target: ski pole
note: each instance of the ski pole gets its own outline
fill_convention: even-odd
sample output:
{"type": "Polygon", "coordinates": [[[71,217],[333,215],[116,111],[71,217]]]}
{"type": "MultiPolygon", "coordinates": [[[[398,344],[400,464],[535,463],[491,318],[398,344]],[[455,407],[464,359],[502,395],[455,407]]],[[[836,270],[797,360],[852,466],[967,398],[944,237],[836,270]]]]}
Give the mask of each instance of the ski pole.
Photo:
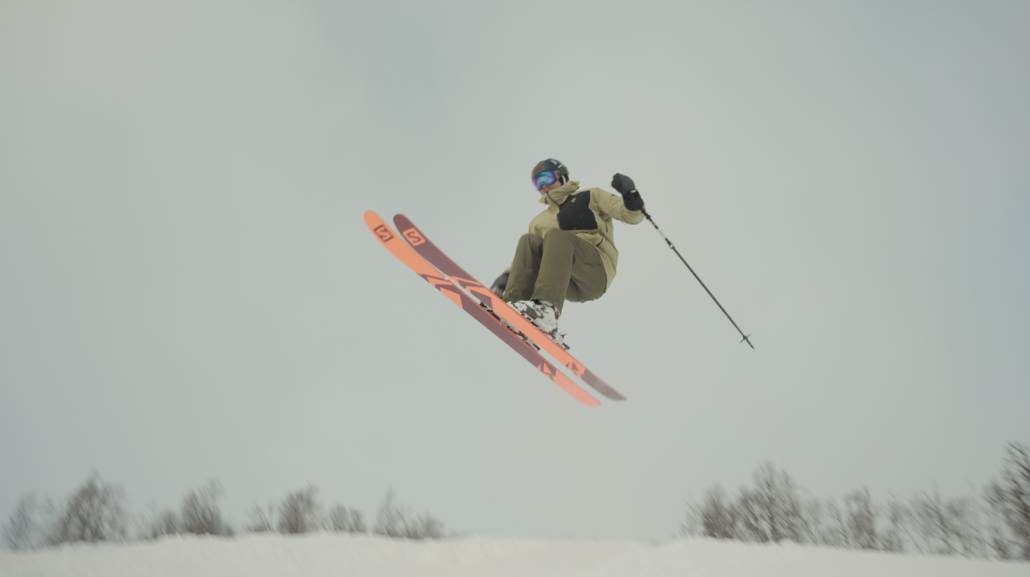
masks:
{"type": "Polygon", "coordinates": [[[745,335],[733,320],[723,306],[719,302],[708,288],[668,238],[661,230],[649,214],[644,209],[643,214],[659,233],[669,246],[686,266],[697,280],[734,326],[743,337],[741,343],[746,341],[753,350],[755,348],[749,339],[750,335],[745,335]]]}

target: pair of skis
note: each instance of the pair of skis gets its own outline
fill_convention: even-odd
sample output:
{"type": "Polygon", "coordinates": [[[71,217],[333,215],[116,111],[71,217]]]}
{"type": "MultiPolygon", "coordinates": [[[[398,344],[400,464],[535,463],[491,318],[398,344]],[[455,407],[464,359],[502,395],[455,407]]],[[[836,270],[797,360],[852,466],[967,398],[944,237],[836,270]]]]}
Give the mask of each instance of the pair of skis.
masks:
{"type": "Polygon", "coordinates": [[[602,395],[613,400],[625,400],[623,396],[579,362],[517,311],[469,274],[441,251],[406,216],[398,214],[394,218],[394,224],[401,231],[399,235],[373,211],[364,213],[365,224],[391,253],[502,340],[551,380],[578,401],[588,406],[595,406],[601,403],[559,370],[533,347],[501,322],[498,316],[533,341],[536,346],[543,350],[602,395]]]}

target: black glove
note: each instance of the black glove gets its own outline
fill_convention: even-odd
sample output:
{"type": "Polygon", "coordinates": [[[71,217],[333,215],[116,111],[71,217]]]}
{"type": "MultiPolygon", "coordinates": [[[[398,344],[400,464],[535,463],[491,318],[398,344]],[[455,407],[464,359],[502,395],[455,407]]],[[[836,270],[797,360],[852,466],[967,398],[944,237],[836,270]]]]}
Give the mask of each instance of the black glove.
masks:
{"type": "Polygon", "coordinates": [[[493,284],[490,288],[491,292],[502,298],[509,278],[509,273],[503,273],[495,280],[493,284]]]}
{"type": "Polygon", "coordinates": [[[612,187],[622,195],[627,210],[634,211],[638,211],[642,209],[644,205],[639,193],[636,189],[634,182],[630,177],[617,173],[613,176],[612,187]]]}

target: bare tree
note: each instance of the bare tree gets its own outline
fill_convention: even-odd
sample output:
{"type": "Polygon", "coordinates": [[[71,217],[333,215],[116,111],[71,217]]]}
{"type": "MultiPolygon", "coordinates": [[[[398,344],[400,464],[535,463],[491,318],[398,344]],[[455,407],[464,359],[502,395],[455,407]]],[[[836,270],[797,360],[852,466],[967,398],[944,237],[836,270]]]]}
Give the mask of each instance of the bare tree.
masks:
{"type": "Polygon", "coordinates": [[[172,535],[181,533],[178,515],[174,511],[167,509],[163,510],[159,510],[157,504],[153,502],[149,505],[149,510],[141,518],[138,524],[136,533],[139,539],[154,540],[166,535],[172,535]]]}
{"type": "Polygon", "coordinates": [[[975,556],[983,556],[984,554],[975,504],[971,499],[964,497],[949,499],[942,498],[935,487],[932,493],[917,494],[911,501],[910,518],[913,522],[916,547],[922,552],[937,554],[975,556]]]}
{"type": "Polygon", "coordinates": [[[179,534],[179,521],[175,512],[171,510],[165,510],[158,515],[152,528],[150,537],[153,539],[166,535],[172,535],[179,534]]]}
{"type": "Polygon", "coordinates": [[[312,484],[303,489],[288,493],[279,508],[279,515],[278,528],[281,533],[300,534],[319,529],[319,521],[320,505],[316,496],[317,490],[312,484]]]}
{"type": "Polygon", "coordinates": [[[1006,449],[1006,458],[999,481],[992,483],[988,491],[988,501],[993,510],[1003,519],[1011,534],[1012,547],[1006,547],[1010,556],[1030,560],[1030,446],[1010,442],[1006,449]]]}
{"type": "Polygon", "coordinates": [[[381,504],[378,511],[377,521],[374,531],[377,534],[392,537],[402,537],[404,534],[404,528],[409,514],[406,508],[398,505],[394,503],[394,491],[391,486],[387,491],[381,504]]]}
{"type": "Polygon", "coordinates": [[[946,522],[939,494],[935,488],[933,494],[925,493],[916,495],[911,499],[910,518],[913,523],[914,543],[918,552],[932,554],[951,554],[955,551],[948,539],[950,532],[943,527],[946,522]]]}
{"type": "Polygon", "coordinates": [[[739,511],[744,534],[748,540],[762,542],[777,542],[784,539],[801,542],[802,535],[806,532],[802,512],[802,501],[793,478],[770,462],[765,462],[759,466],[754,473],[755,488],[743,488],[739,504],[739,511]]]}
{"type": "Polygon", "coordinates": [[[91,543],[124,539],[126,535],[127,517],[123,505],[125,498],[124,490],[119,486],[107,483],[94,471],[83,485],[70,496],[64,509],[59,515],[47,539],[48,543],[53,545],[71,542],[87,542],[91,543]]]}
{"type": "Polygon", "coordinates": [[[22,550],[34,548],[38,542],[40,528],[38,519],[39,507],[35,494],[27,494],[20,498],[16,507],[3,527],[4,531],[4,541],[11,549],[22,550]]]}
{"type": "Polygon", "coordinates": [[[328,513],[328,528],[336,532],[363,533],[367,532],[363,517],[361,512],[355,509],[350,509],[341,504],[331,508],[328,513]]]}
{"type": "Polygon", "coordinates": [[[248,520],[244,530],[257,533],[274,531],[274,523],[273,525],[275,511],[271,502],[265,511],[260,506],[255,504],[248,512],[248,520]]]}
{"type": "Polygon", "coordinates": [[[987,505],[986,518],[984,525],[984,540],[992,555],[1000,559],[1014,559],[1018,557],[1018,552],[1014,540],[1011,536],[1011,530],[1008,525],[1005,513],[1005,502],[1004,489],[996,482],[990,482],[985,489],[983,497],[987,505]]]}
{"type": "Polygon", "coordinates": [[[880,544],[880,548],[885,551],[899,553],[903,553],[905,550],[904,544],[908,535],[907,522],[909,515],[907,506],[892,495],[885,506],[887,528],[881,533],[880,544]]]}
{"type": "Polygon", "coordinates": [[[205,485],[191,491],[184,497],[180,510],[180,524],[181,532],[202,535],[231,536],[233,531],[229,524],[224,520],[217,501],[225,494],[221,484],[216,480],[212,479],[205,485]]]}
{"type": "Polygon", "coordinates": [[[952,517],[956,519],[959,530],[957,534],[963,556],[970,557],[989,557],[989,548],[984,537],[983,517],[984,509],[973,490],[972,495],[950,500],[949,509],[952,517]]]}
{"type": "Polygon", "coordinates": [[[706,490],[701,505],[688,504],[688,517],[681,525],[681,534],[688,535],[698,535],[706,537],[721,539],[732,539],[737,537],[736,527],[737,517],[737,511],[732,501],[728,497],[724,489],[717,484],[706,490]]]}
{"type": "Polygon", "coordinates": [[[873,503],[871,495],[867,486],[845,495],[844,500],[846,515],[844,527],[847,544],[849,548],[866,549],[870,550],[878,548],[879,541],[876,527],[877,521],[877,510],[873,503]]]}
{"type": "Polygon", "coordinates": [[[424,513],[415,518],[405,525],[405,532],[404,536],[409,539],[442,539],[447,536],[444,525],[440,520],[434,517],[427,512],[424,513]]]}
{"type": "Polygon", "coordinates": [[[984,499],[987,504],[984,541],[993,554],[1003,559],[1023,559],[1030,560],[1030,447],[1016,443],[1009,443],[1006,449],[1006,456],[999,479],[989,483],[984,492],[984,499]]]}
{"type": "Polygon", "coordinates": [[[378,534],[396,538],[421,539],[439,539],[447,536],[442,522],[428,513],[415,517],[412,514],[409,507],[394,503],[394,489],[389,488],[380,506],[374,532],[378,534]]]}
{"type": "Polygon", "coordinates": [[[845,547],[846,543],[843,514],[831,497],[824,502],[816,498],[811,498],[805,504],[803,511],[807,533],[807,542],[833,547],[845,547]]]}

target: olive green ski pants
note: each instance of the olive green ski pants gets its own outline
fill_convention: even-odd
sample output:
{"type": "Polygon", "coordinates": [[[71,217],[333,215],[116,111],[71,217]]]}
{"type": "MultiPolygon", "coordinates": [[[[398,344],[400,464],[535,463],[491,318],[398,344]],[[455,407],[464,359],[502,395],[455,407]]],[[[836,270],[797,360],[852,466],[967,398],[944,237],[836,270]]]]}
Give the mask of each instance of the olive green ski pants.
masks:
{"type": "Polygon", "coordinates": [[[550,229],[545,238],[529,234],[523,235],[519,240],[503,299],[508,302],[535,299],[551,302],[561,312],[565,301],[583,302],[599,298],[606,291],[607,279],[602,259],[597,249],[588,242],[573,234],[559,229],[550,229]]]}

